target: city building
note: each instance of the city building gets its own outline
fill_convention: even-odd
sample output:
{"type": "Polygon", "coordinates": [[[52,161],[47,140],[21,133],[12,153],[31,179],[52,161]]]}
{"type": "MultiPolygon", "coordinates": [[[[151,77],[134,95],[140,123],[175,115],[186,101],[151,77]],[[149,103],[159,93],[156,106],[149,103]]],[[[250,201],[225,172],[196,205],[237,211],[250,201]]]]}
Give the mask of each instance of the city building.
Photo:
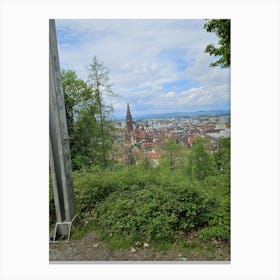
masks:
{"type": "Polygon", "coordinates": [[[150,127],[143,128],[145,127],[142,125],[141,128],[137,127],[134,122],[132,116],[130,109],[129,104],[127,104],[126,123],[126,129],[125,140],[125,144],[131,144],[147,142],[152,142],[153,140],[153,129],[148,128],[150,127]]]}

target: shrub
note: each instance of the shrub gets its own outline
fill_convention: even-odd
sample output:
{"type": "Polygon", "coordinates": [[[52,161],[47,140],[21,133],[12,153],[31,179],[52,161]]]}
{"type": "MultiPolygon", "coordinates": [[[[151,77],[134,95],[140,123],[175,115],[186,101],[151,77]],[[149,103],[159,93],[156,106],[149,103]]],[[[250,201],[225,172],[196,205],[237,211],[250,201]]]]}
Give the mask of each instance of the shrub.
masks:
{"type": "Polygon", "coordinates": [[[214,239],[226,241],[228,241],[230,237],[230,228],[227,226],[222,225],[218,226],[215,226],[203,228],[203,229],[199,231],[199,238],[205,241],[208,241],[214,239]]]}
{"type": "Polygon", "coordinates": [[[203,138],[196,138],[193,143],[193,144],[188,153],[187,157],[186,170],[189,177],[194,181],[199,180],[197,181],[201,181],[205,179],[205,178],[213,173],[213,163],[211,155],[209,153],[206,148],[206,144],[207,140],[203,138]]]}
{"type": "Polygon", "coordinates": [[[212,201],[207,201],[194,189],[190,186],[180,184],[174,185],[167,181],[160,184],[161,185],[151,184],[147,185],[143,188],[139,188],[139,185],[133,185],[128,189],[124,191],[118,191],[111,194],[102,202],[98,204],[94,212],[94,219],[104,239],[113,238],[118,235],[131,241],[137,240],[156,241],[174,241],[176,237],[176,229],[186,230],[204,225],[207,221],[209,213],[209,203],[212,201]]]}
{"type": "MultiPolygon", "coordinates": [[[[225,175],[209,176],[200,181],[191,182],[186,175],[183,170],[175,170],[171,173],[164,173],[164,169],[160,168],[147,169],[143,166],[135,166],[119,168],[110,172],[97,167],[89,171],[73,171],[73,179],[77,212],[91,216],[94,220],[94,224],[102,237],[110,243],[120,244],[129,243],[138,240],[158,243],[163,242],[172,243],[177,237],[177,232],[200,228],[199,237],[203,240],[215,239],[224,240],[230,240],[230,191],[229,178],[225,175]]],[[[50,188],[50,220],[55,222],[53,196],[50,188]]]]}
{"type": "Polygon", "coordinates": [[[203,240],[217,239],[218,240],[230,240],[230,188],[229,181],[226,176],[214,176],[206,178],[203,183],[201,188],[204,192],[204,196],[215,200],[215,207],[212,208],[209,214],[208,227],[205,228],[199,231],[199,237],[203,240]]]}

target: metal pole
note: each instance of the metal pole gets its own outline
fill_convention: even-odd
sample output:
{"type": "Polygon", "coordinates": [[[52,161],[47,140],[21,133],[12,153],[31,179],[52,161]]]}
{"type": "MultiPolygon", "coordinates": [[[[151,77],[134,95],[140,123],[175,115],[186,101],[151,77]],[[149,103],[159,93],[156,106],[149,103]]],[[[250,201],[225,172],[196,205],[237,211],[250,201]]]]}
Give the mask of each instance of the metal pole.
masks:
{"type": "MultiPolygon", "coordinates": [[[[71,162],[67,125],[63,92],[58,53],[56,34],[55,22],[52,18],[49,22],[49,48],[50,46],[49,55],[49,122],[50,126],[49,130],[50,134],[50,166],[52,177],[57,222],[71,222],[71,221],[75,215],[74,197],[71,162]]],[[[65,235],[67,229],[62,226],[58,226],[58,233],[65,235]]]]}

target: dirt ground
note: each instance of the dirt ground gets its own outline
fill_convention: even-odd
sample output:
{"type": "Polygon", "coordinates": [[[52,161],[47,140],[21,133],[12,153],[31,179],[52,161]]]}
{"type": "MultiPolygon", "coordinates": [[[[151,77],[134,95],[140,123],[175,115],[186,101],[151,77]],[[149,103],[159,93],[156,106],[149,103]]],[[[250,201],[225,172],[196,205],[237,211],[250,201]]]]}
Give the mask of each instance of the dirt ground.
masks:
{"type": "Polygon", "coordinates": [[[176,250],[172,249],[166,250],[157,250],[151,247],[145,248],[141,245],[137,244],[132,248],[125,249],[111,250],[103,243],[99,239],[94,232],[89,232],[80,239],[79,240],[61,241],[49,242],[49,259],[50,263],[56,262],[67,261],[75,262],[84,261],[142,261],[178,261],[182,262],[191,261],[230,261],[230,254],[229,246],[221,242],[214,242],[209,248],[209,244],[203,247],[198,250],[194,248],[185,248],[181,250],[176,250]]]}

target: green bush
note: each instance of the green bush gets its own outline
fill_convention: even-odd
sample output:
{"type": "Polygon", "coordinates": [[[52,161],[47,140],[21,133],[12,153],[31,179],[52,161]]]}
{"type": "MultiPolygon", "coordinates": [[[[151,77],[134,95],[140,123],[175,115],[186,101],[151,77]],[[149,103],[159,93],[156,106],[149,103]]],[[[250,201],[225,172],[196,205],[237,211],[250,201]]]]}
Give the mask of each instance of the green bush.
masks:
{"type": "Polygon", "coordinates": [[[160,176],[156,176],[156,174],[152,171],[148,171],[142,172],[142,169],[135,166],[130,167],[125,169],[110,171],[103,170],[97,167],[90,171],[79,171],[73,172],[74,189],[75,193],[76,201],[76,207],[79,212],[86,212],[91,210],[95,208],[98,203],[106,199],[108,195],[116,191],[125,191],[131,189],[133,185],[140,189],[145,187],[146,184],[159,183],[161,180],[160,176]]]}
{"type": "Polygon", "coordinates": [[[230,240],[230,188],[229,181],[227,176],[213,176],[205,179],[200,188],[203,190],[204,196],[215,200],[215,207],[212,208],[209,214],[208,221],[208,227],[205,228],[199,231],[199,237],[203,240],[217,239],[218,240],[230,240]]]}
{"type": "Polygon", "coordinates": [[[199,231],[199,238],[200,238],[205,241],[208,241],[214,239],[219,240],[228,241],[230,237],[230,228],[227,226],[221,225],[219,226],[215,226],[203,228],[203,229],[199,231]]]}
{"type": "MultiPolygon", "coordinates": [[[[229,240],[230,236],[230,184],[228,175],[207,176],[204,180],[191,182],[183,169],[166,173],[163,167],[147,169],[141,165],[113,169],[113,171],[107,171],[97,167],[87,171],[73,171],[73,179],[77,212],[93,218],[94,224],[100,235],[110,243],[114,243],[123,246],[137,240],[160,243],[170,243],[176,240],[178,231],[188,231],[192,229],[199,229],[199,237],[203,240],[215,239],[224,240],[229,240]]],[[[53,197],[50,190],[50,220],[55,220],[53,197]]]]}
{"type": "Polygon", "coordinates": [[[94,212],[94,219],[102,235],[106,239],[118,236],[125,238],[131,241],[138,240],[149,241],[167,241],[172,242],[176,239],[176,230],[187,230],[207,224],[211,201],[207,201],[191,186],[180,184],[174,185],[167,181],[158,185],[154,184],[147,185],[143,188],[133,184],[129,189],[122,191],[118,191],[111,194],[102,202],[97,205],[94,212]]]}

